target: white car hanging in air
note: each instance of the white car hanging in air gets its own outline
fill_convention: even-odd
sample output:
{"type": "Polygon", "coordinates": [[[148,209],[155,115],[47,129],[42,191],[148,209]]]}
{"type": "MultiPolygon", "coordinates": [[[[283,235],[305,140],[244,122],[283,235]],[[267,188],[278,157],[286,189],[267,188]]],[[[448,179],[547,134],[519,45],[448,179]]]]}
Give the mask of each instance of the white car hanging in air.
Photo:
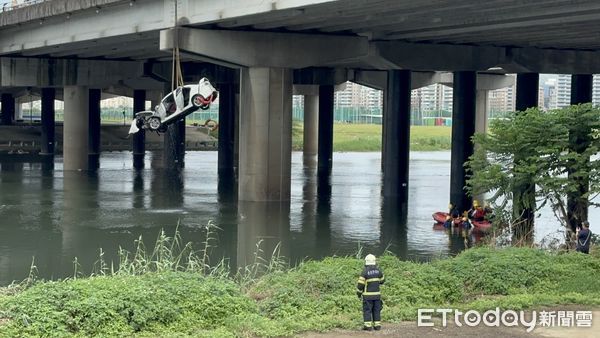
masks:
{"type": "Polygon", "coordinates": [[[218,93],[207,78],[202,78],[197,85],[190,85],[180,86],[163,98],[153,111],[145,111],[137,112],[129,130],[129,134],[137,133],[141,129],[148,129],[153,131],[162,132],[166,131],[168,125],[182,119],[186,116],[200,109],[207,110],[212,102],[217,99],[218,93]]]}

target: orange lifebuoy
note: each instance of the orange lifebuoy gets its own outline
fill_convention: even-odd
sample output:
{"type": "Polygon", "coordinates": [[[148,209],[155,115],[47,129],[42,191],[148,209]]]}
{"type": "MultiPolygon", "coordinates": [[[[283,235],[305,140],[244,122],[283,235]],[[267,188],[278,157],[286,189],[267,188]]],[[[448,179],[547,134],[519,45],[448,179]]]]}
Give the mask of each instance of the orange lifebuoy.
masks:
{"type": "Polygon", "coordinates": [[[214,131],[218,129],[218,123],[215,121],[211,119],[207,119],[204,124],[204,127],[209,129],[210,131],[214,131]]]}

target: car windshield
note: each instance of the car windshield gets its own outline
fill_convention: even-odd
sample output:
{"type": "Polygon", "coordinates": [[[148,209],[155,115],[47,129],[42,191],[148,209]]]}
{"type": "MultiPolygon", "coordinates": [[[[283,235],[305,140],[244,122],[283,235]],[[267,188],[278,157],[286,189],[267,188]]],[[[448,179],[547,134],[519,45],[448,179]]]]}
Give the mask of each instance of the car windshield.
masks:
{"type": "MultiPolygon", "coordinates": [[[[184,88],[178,88],[173,92],[170,93],[166,96],[165,96],[161,102],[165,108],[167,115],[169,115],[175,112],[177,107],[176,107],[173,93],[178,91],[180,89],[183,91],[183,95],[184,99],[183,101],[185,106],[189,102],[190,96],[190,88],[188,87],[182,87],[184,88]]],[[[182,110],[185,107],[181,107],[182,110]]]]}

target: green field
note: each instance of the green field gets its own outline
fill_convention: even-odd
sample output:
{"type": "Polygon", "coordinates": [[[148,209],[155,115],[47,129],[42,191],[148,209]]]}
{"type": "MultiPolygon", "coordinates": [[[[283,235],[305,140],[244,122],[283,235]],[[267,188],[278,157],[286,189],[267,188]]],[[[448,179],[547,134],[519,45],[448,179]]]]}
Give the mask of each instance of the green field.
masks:
{"type": "MultiPolygon", "coordinates": [[[[351,151],[381,151],[382,130],[382,126],[374,124],[354,124],[336,123],[334,126],[334,151],[346,152],[351,151]]],[[[451,127],[443,126],[411,126],[410,148],[414,151],[430,151],[449,150],[451,145],[451,127]]],[[[301,122],[295,122],[293,129],[293,150],[302,150],[302,137],[303,127],[301,122]]]]}

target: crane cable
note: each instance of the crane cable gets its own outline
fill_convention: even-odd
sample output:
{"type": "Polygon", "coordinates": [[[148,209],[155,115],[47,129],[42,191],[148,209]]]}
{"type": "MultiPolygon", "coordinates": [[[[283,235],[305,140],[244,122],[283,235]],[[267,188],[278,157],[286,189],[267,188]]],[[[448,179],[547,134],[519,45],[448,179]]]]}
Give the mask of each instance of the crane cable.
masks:
{"type": "MultiPolygon", "coordinates": [[[[176,88],[184,85],[183,77],[182,73],[181,66],[180,54],[177,39],[173,49],[173,54],[172,59],[173,57],[172,72],[173,76],[172,81],[172,92],[176,88]]],[[[178,38],[177,30],[175,33],[175,37],[178,38]]]]}
{"type": "Polygon", "coordinates": [[[177,5],[177,0],[174,0],[174,16],[175,14],[174,23],[174,38],[173,42],[172,65],[172,72],[171,87],[171,91],[174,91],[178,87],[184,85],[182,72],[181,68],[181,64],[179,48],[179,37],[177,5]]]}

